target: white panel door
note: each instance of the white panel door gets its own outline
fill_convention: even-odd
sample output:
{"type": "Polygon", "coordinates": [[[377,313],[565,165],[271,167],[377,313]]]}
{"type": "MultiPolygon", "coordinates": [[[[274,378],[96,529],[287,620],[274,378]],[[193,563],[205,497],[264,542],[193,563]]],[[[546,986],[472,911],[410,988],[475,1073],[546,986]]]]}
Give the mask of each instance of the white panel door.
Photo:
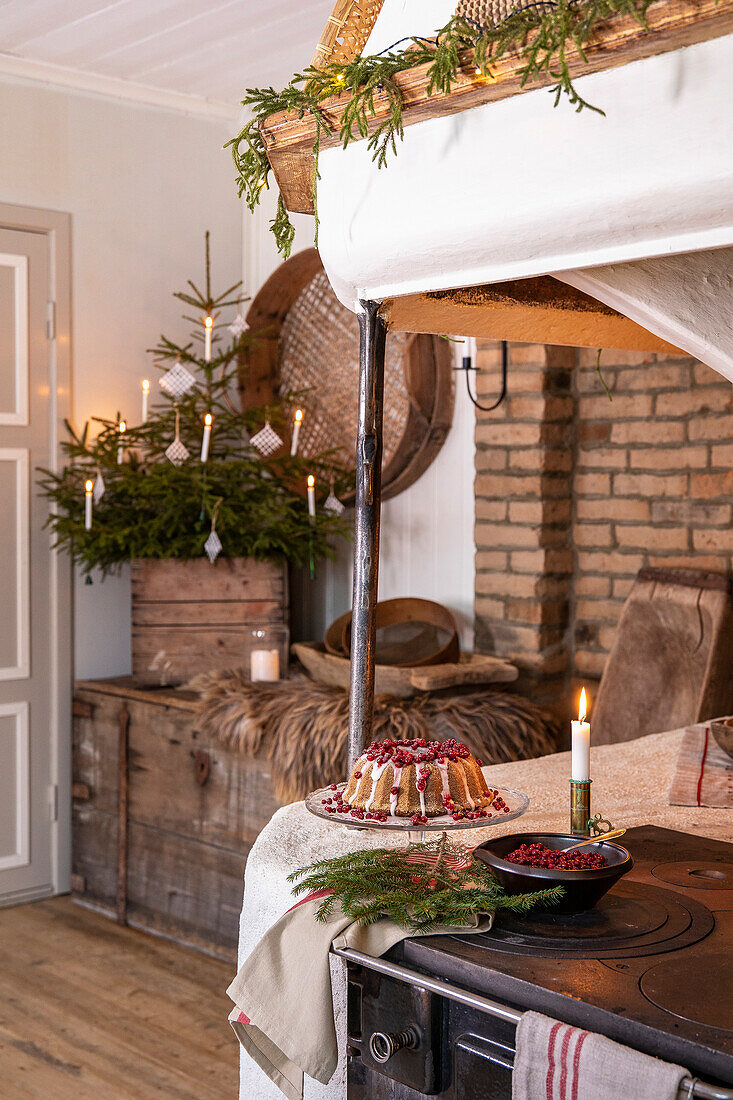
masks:
{"type": "Polygon", "coordinates": [[[49,241],[46,233],[0,228],[0,905],[53,893],[54,804],[51,709],[52,661],[52,561],[49,534],[43,529],[48,505],[34,490],[37,467],[50,465],[52,398],[48,334],[46,328],[49,291],[49,241]]]}

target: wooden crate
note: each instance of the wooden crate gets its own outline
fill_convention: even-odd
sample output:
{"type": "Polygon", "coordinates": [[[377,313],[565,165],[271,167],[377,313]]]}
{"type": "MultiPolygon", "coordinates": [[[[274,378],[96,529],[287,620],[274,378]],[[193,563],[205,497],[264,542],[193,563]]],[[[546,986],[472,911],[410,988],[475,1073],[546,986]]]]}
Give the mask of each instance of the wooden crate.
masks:
{"type": "Polygon", "coordinates": [[[78,682],[74,697],[72,851],[72,890],[75,897],[129,923],[228,959],[235,958],[245,861],[255,838],[280,804],[274,796],[267,761],[248,758],[202,738],[195,729],[193,693],[167,689],[147,690],[134,687],[128,677],[116,680],[78,682]]]}
{"type": "Polygon", "coordinates": [[[213,565],[202,558],[191,560],[137,560],[132,563],[132,670],[135,683],[162,686],[184,683],[199,672],[220,668],[248,666],[251,627],[263,623],[288,623],[288,591],[286,566],[246,559],[220,559],[213,565]]]}

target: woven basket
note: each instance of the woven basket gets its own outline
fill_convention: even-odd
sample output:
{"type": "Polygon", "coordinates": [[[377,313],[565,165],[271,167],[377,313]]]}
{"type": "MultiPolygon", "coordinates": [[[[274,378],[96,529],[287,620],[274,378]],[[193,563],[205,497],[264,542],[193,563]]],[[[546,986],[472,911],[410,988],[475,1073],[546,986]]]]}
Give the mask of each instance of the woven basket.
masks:
{"type": "Polygon", "coordinates": [[[323,32],[314,54],[312,64],[317,67],[323,67],[330,63],[346,63],[361,54],[385,0],[338,0],[323,32]]]}
{"type": "Polygon", "coordinates": [[[531,6],[535,11],[555,7],[554,3],[550,0],[546,3],[541,2],[529,4],[524,0],[459,0],[455,14],[469,19],[483,27],[498,25],[510,16],[513,11],[522,9],[531,6]]]}
{"type": "MultiPolygon", "coordinates": [[[[243,365],[243,405],[267,404],[274,394],[299,393],[297,404],[304,412],[298,443],[298,455],[307,458],[333,448],[337,463],[347,469],[354,469],[358,403],[359,326],[356,316],[339,302],[331,288],[315,248],[291,257],[274,272],[252,301],[247,317],[251,332],[259,336],[243,365]]],[[[448,342],[436,336],[390,331],[386,341],[382,488],[384,499],[397,494],[414,482],[427,468],[438,453],[452,421],[453,401],[452,351],[448,342]]]]}

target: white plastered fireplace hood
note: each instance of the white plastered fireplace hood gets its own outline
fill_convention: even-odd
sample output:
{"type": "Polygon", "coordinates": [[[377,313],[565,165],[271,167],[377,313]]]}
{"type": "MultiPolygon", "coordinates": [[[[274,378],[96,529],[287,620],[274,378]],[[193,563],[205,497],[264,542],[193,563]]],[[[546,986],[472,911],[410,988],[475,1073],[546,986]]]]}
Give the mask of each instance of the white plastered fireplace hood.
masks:
{"type": "MultiPolygon", "coordinates": [[[[318,193],[319,251],[335,291],[345,306],[357,310],[359,298],[376,300],[550,274],[601,301],[733,379],[733,34],[580,78],[576,83],[583,97],[606,110],[605,117],[586,110],[577,115],[566,101],[554,109],[546,88],[407,126],[402,144],[385,169],[376,170],[365,141],[321,151],[318,193]]],[[[364,53],[379,52],[407,34],[429,34],[451,17],[455,0],[398,0],[382,8],[364,53]]]]}

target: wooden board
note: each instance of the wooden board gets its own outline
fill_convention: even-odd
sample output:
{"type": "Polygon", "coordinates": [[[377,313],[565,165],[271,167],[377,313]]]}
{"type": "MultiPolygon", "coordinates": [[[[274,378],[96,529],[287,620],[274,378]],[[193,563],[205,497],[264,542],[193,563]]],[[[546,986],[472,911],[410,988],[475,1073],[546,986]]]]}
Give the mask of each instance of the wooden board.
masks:
{"type": "Polygon", "coordinates": [[[226,1018],[229,1002],[224,991],[233,974],[233,965],[193,953],[168,942],[117,925],[73,903],[68,897],[61,897],[0,910],[0,1065],[2,1069],[1,1096],[18,1100],[159,1100],[163,1096],[182,1100],[217,1100],[237,1094],[237,1046],[226,1018]]]}
{"type": "Polygon", "coordinates": [[[393,328],[415,332],[431,331],[454,332],[476,337],[579,347],[595,347],[674,352],[678,349],[608,306],[550,276],[531,278],[447,291],[412,294],[386,300],[382,310],[393,328]]]}
{"type": "Polygon", "coordinates": [[[124,681],[102,682],[86,681],[76,686],[73,737],[72,885],[76,895],[112,914],[118,911],[119,768],[118,745],[121,711],[127,711],[127,825],[125,906],[121,909],[129,923],[228,958],[236,946],[245,859],[256,837],[280,804],[274,795],[267,760],[247,758],[201,736],[195,728],[195,697],[189,693],[131,688],[124,681]]]}
{"type": "Polygon", "coordinates": [[[139,560],[132,563],[132,674],[139,684],[180,684],[202,671],[248,665],[251,629],[255,624],[286,622],[288,617],[287,572],[284,565],[247,559],[219,560],[212,566],[206,558],[188,561],[170,560],[139,560]]]}
{"type": "MultiPolygon", "coordinates": [[[[566,59],[573,78],[616,67],[733,32],[733,0],[657,0],[647,10],[647,28],[630,16],[615,16],[599,26],[593,38],[585,48],[585,60],[571,43],[566,47],[566,59]]],[[[493,79],[489,80],[476,74],[471,53],[465,55],[462,71],[450,95],[427,95],[427,65],[405,70],[393,78],[404,101],[404,124],[409,125],[524,93],[556,82],[551,70],[541,78],[522,86],[523,59],[517,51],[509,51],[491,65],[493,79]]],[[[294,212],[313,213],[313,199],[315,122],[308,114],[299,119],[286,111],[271,116],[262,123],[261,129],[271,165],[287,208],[294,212]]],[[[332,132],[321,135],[321,148],[339,145],[338,124],[347,98],[337,96],[323,102],[320,109],[332,132]]],[[[372,129],[389,115],[389,101],[384,92],[375,94],[376,111],[372,129]]]]}
{"type": "MultiPolygon", "coordinates": [[[[518,677],[518,669],[509,662],[489,655],[465,654],[460,662],[410,668],[377,665],[375,671],[375,693],[380,694],[391,694],[403,698],[410,697],[422,691],[436,691],[459,686],[514,682],[518,677]]],[[[295,643],[291,649],[314,679],[331,686],[348,688],[350,673],[349,659],[326,652],[322,643],[295,643]]]]}

